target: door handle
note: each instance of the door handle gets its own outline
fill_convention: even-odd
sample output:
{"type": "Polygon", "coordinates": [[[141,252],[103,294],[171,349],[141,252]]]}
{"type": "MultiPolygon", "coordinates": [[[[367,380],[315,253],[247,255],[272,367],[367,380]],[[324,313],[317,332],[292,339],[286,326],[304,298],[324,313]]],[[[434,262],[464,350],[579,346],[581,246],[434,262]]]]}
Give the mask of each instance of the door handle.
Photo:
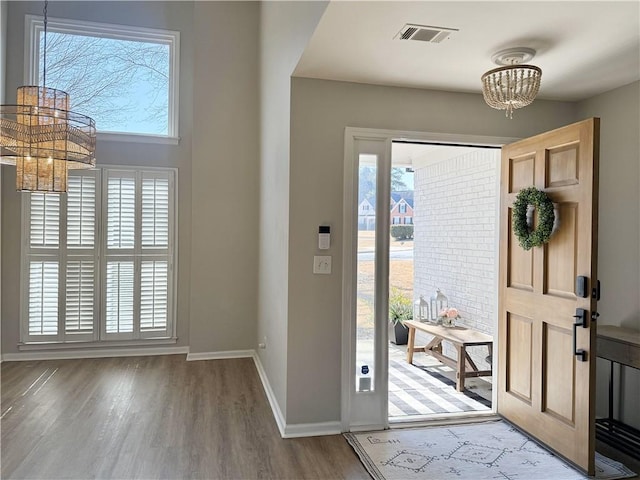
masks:
{"type": "Polygon", "coordinates": [[[587,359],[587,352],[583,349],[577,349],[577,328],[580,326],[587,329],[587,311],[581,308],[577,308],[574,317],[580,320],[573,324],[573,350],[574,354],[578,357],[581,362],[585,362],[587,359]]]}

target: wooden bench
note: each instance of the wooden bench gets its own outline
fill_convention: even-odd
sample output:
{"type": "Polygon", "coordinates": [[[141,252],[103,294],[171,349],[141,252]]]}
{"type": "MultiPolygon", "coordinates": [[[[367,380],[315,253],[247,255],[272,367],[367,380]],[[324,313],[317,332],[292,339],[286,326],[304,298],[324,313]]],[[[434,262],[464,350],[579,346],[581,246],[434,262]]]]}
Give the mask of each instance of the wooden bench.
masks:
{"type": "Polygon", "coordinates": [[[404,325],[408,327],[407,363],[413,363],[413,352],[423,352],[434,357],[443,363],[455,369],[456,373],[456,387],[459,392],[464,391],[465,378],[487,376],[492,375],[492,370],[479,370],[466,351],[466,347],[473,346],[487,346],[490,359],[492,355],[493,338],[489,335],[464,327],[448,327],[415,321],[405,321],[404,325]],[[416,329],[425,332],[434,337],[425,347],[415,347],[415,341],[416,329]],[[452,343],[457,351],[457,360],[442,354],[442,344],[443,340],[452,343]]]}

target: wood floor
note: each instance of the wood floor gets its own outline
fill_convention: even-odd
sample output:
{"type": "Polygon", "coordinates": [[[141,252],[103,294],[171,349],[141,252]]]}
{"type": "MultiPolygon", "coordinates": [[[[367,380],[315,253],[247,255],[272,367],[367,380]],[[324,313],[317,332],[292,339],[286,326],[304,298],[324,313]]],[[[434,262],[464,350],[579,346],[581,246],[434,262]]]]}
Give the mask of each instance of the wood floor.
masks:
{"type": "Polygon", "coordinates": [[[242,359],[186,362],[183,355],[168,356],[2,363],[1,428],[1,475],[3,479],[19,478],[44,479],[165,479],[336,479],[341,478],[366,479],[371,478],[341,435],[296,439],[281,439],[252,359],[242,359]]]}
{"type": "MultiPolygon", "coordinates": [[[[370,479],[368,474],[341,435],[294,439],[281,439],[252,359],[242,359],[187,362],[182,354],[169,356],[3,363],[1,369],[1,479],[283,479],[370,479]]],[[[640,471],[639,462],[599,442],[598,450],[611,458],[621,461],[634,471],[640,471]]]]}

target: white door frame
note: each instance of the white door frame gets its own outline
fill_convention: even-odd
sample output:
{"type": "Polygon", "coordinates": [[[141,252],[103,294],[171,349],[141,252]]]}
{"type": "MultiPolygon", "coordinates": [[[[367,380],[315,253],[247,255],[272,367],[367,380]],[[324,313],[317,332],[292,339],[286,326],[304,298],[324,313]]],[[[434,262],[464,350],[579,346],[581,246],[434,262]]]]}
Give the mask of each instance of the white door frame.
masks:
{"type": "MultiPolygon", "coordinates": [[[[389,398],[384,398],[383,412],[373,415],[368,422],[361,419],[354,423],[351,414],[356,395],[355,378],[355,340],[354,323],[356,299],[356,277],[358,211],[357,198],[358,178],[356,168],[358,159],[355,150],[356,140],[372,140],[384,143],[387,150],[384,155],[390,160],[392,141],[412,141],[474,146],[478,145],[500,147],[518,140],[518,138],[426,132],[345,127],[343,206],[343,262],[342,279],[343,283],[342,306],[342,364],[341,401],[341,425],[342,431],[381,429],[389,428],[388,416],[386,406],[389,398]]],[[[376,352],[376,361],[383,361],[385,365],[376,363],[376,382],[388,382],[388,360],[386,352],[376,352]]],[[[385,255],[388,260],[389,239],[378,239],[376,251],[377,256],[385,255]]],[[[388,330],[384,328],[377,328],[376,345],[388,345],[388,330]]],[[[493,388],[492,406],[495,413],[497,402],[497,389],[493,388]]],[[[383,394],[388,395],[386,383],[383,389],[377,388],[375,395],[383,394]]],[[[494,349],[493,368],[497,372],[497,349],[494,349]]],[[[376,295],[384,295],[388,292],[379,292],[376,285],[376,295]]],[[[497,221],[496,238],[498,238],[499,226],[497,221]]],[[[499,202],[496,202],[496,212],[499,212],[499,202]]],[[[496,272],[498,267],[498,256],[496,256],[496,272]]],[[[497,312],[494,320],[497,326],[497,312]]],[[[498,301],[496,287],[496,305],[498,301]]]]}

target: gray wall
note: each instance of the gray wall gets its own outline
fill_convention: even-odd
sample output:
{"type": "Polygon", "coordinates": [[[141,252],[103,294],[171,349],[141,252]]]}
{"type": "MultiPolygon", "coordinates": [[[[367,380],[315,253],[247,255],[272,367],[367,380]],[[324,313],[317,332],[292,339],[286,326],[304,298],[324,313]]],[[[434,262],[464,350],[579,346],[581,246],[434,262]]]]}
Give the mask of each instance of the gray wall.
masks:
{"type": "MultiPolygon", "coordinates": [[[[578,104],[577,119],[581,119],[596,116],[601,118],[599,191],[598,274],[602,284],[602,298],[597,307],[601,315],[598,323],[640,329],[640,143],[640,81],[594,97],[578,104]]],[[[622,419],[640,429],[640,411],[637,407],[640,396],[640,372],[627,367],[622,374],[622,382],[618,381],[616,368],[616,383],[622,387],[622,405],[616,404],[616,410],[620,406],[622,419]]],[[[598,378],[597,415],[606,416],[608,399],[607,392],[609,375],[608,362],[598,359],[598,378]]]]}
{"type": "Polygon", "coordinates": [[[274,2],[261,2],[260,45],[260,97],[261,101],[260,190],[259,278],[257,343],[266,341],[266,349],[258,352],[282,414],[287,419],[287,366],[288,344],[296,341],[288,327],[288,269],[290,244],[289,239],[289,176],[291,75],[309,39],[326,7],[328,2],[274,2]]]}
{"type": "Polygon", "coordinates": [[[194,2],[194,95],[191,186],[192,228],[190,235],[192,262],[190,288],[190,349],[192,353],[251,349],[256,348],[258,222],[259,174],[259,4],[255,2],[194,2]]]}
{"type": "MultiPolygon", "coordinates": [[[[8,5],[5,0],[1,0],[0,3],[0,103],[4,103],[5,95],[5,84],[6,70],[5,66],[6,56],[6,39],[7,21],[8,5]]],[[[2,346],[2,276],[0,271],[0,360],[1,362],[2,346]]],[[[2,170],[0,167],[0,226],[1,228],[2,210],[2,170]]],[[[2,239],[0,233],[0,267],[2,264],[2,239]]]]}
{"type": "Polygon", "coordinates": [[[346,126],[370,128],[510,137],[525,137],[570,123],[575,119],[575,104],[540,100],[514,115],[513,121],[486,106],[481,95],[443,92],[295,78],[292,83],[289,236],[289,344],[287,366],[287,423],[308,423],[340,420],[341,357],[342,233],[344,143],[344,130],[346,126]],[[312,259],[317,250],[317,226],[325,222],[332,225],[332,245],[329,253],[333,256],[332,275],[312,275],[312,259]]]}

